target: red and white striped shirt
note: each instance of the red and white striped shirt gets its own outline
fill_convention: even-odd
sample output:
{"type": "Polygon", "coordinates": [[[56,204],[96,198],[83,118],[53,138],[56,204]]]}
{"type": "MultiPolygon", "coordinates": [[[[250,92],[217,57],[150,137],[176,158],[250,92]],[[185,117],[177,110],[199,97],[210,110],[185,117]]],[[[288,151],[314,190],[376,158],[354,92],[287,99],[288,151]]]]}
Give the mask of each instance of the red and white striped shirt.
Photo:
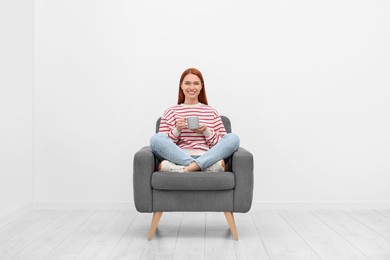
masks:
{"type": "Polygon", "coordinates": [[[194,155],[194,150],[202,150],[203,152],[208,150],[218,142],[223,136],[227,134],[219,113],[213,107],[200,103],[193,105],[188,105],[182,104],[171,107],[165,111],[161,119],[159,130],[160,133],[164,133],[176,143],[181,148],[188,151],[194,155]],[[181,132],[177,131],[176,126],[177,121],[181,118],[186,118],[190,116],[199,116],[199,124],[203,124],[207,126],[207,130],[200,134],[189,130],[187,127],[183,128],[181,132]]]}

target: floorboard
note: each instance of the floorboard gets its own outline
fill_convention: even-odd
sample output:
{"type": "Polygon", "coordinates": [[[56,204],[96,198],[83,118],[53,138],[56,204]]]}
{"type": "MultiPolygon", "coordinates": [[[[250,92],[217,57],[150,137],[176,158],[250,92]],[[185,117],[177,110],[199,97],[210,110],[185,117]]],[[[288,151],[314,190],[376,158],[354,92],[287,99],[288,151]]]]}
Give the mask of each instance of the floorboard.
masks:
{"type": "Polygon", "coordinates": [[[390,241],[390,219],[385,215],[388,213],[384,212],[382,215],[380,212],[371,210],[350,210],[348,211],[343,211],[347,214],[376,233],[389,241],[390,241]]]}
{"type": "Polygon", "coordinates": [[[220,259],[222,260],[237,259],[233,241],[229,227],[223,212],[210,212],[206,214],[206,226],[205,249],[205,259],[209,260],[210,259],[215,260],[220,259]]]}
{"type": "Polygon", "coordinates": [[[22,230],[4,242],[0,246],[0,259],[12,259],[17,254],[36,240],[40,238],[44,233],[51,229],[55,226],[56,222],[60,221],[67,216],[69,212],[64,210],[57,210],[53,211],[50,211],[43,217],[27,226],[22,230]]]}
{"type": "Polygon", "coordinates": [[[270,259],[274,260],[320,260],[319,256],[312,249],[302,237],[295,231],[293,227],[280,216],[276,211],[270,210],[262,210],[252,214],[255,222],[259,235],[264,243],[268,255],[270,259]]]}
{"type": "Polygon", "coordinates": [[[233,240],[229,227],[223,212],[164,212],[161,219],[153,240],[148,241],[147,237],[152,217],[152,213],[138,213],[135,209],[127,210],[56,210],[33,210],[0,227],[0,259],[161,259],[212,260],[219,259],[227,260],[232,259],[249,260],[253,259],[276,260],[312,260],[363,259],[386,260],[390,259],[390,210],[253,210],[245,214],[238,213],[234,214],[239,240],[233,240]]]}
{"type": "Polygon", "coordinates": [[[91,210],[71,210],[66,217],[57,222],[40,237],[27,246],[17,254],[15,258],[20,259],[30,259],[28,260],[42,259],[46,255],[54,248],[60,244],[79,226],[88,218],[95,212],[91,210]]]}
{"type": "Polygon", "coordinates": [[[353,259],[357,260],[364,259],[370,259],[363,254],[360,250],[352,245],[326,224],[310,212],[306,211],[291,211],[281,211],[280,214],[294,229],[319,256],[321,259],[328,260],[342,260],[353,259]]]}
{"type": "Polygon", "coordinates": [[[108,257],[108,259],[126,259],[131,260],[140,259],[141,256],[145,248],[150,241],[147,241],[147,236],[149,231],[149,227],[151,223],[152,214],[146,213],[136,213],[137,215],[128,226],[125,230],[118,242],[108,257]]]}
{"type": "Polygon", "coordinates": [[[184,212],[182,221],[181,225],[174,250],[172,259],[176,260],[180,260],[184,259],[189,260],[200,260],[204,259],[205,255],[205,229],[206,213],[202,212],[184,212]]]}
{"type": "Polygon", "coordinates": [[[103,228],[110,220],[116,212],[115,210],[98,210],[91,216],[82,223],[72,232],[66,237],[64,241],[54,248],[46,255],[41,259],[75,259],[77,256],[88,244],[103,228]]]}
{"type": "MultiPolygon", "coordinates": [[[[173,254],[181,225],[183,217],[183,213],[168,212],[164,212],[161,218],[153,240],[149,241],[146,246],[142,254],[140,259],[159,259],[163,260],[168,259],[172,259],[173,254]]],[[[149,225],[145,228],[148,229],[149,225]]]]}
{"type": "Polygon", "coordinates": [[[250,259],[258,259],[267,260],[271,259],[268,256],[261,237],[256,227],[256,225],[253,219],[253,214],[241,213],[235,213],[234,216],[238,233],[239,241],[233,241],[237,259],[243,260],[250,259]]]}
{"type": "Polygon", "coordinates": [[[78,255],[76,259],[82,260],[87,259],[99,260],[100,259],[107,259],[110,254],[126,230],[126,229],[133,221],[138,214],[132,210],[119,210],[106,226],[95,236],[92,240],[78,255]]]}
{"type": "Polygon", "coordinates": [[[328,225],[347,241],[360,251],[365,255],[371,259],[382,260],[390,260],[390,241],[387,240],[362,224],[341,211],[335,211],[323,210],[321,211],[314,211],[313,214],[317,216],[319,219],[328,225]]]}

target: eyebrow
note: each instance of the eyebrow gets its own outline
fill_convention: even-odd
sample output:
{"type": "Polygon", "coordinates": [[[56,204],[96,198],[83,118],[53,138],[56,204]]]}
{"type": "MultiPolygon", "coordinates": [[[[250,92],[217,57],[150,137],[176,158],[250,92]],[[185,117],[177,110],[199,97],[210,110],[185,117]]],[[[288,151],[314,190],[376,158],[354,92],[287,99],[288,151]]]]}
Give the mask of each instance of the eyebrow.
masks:
{"type": "MultiPolygon", "coordinates": [[[[186,83],[190,83],[191,81],[185,80],[187,81],[183,81],[186,83]]],[[[195,83],[200,83],[200,81],[193,81],[195,83]]]]}

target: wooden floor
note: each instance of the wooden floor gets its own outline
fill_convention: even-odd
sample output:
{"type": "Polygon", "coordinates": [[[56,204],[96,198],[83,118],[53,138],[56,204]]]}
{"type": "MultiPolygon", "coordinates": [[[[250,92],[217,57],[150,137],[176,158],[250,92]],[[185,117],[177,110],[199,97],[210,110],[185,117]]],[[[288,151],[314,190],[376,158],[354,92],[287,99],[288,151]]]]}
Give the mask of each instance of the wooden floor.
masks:
{"type": "Polygon", "coordinates": [[[239,241],[232,240],[228,225],[223,213],[164,213],[153,240],[147,241],[152,214],[141,214],[133,210],[35,210],[0,227],[0,259],[170,259],[272,259],[304,260],[309,259],[327,259],[332,260],[343,259],[390,259],[390,210],[276,210],[261,210],[243,214],[234,214],[238,231],[239,241]]]}

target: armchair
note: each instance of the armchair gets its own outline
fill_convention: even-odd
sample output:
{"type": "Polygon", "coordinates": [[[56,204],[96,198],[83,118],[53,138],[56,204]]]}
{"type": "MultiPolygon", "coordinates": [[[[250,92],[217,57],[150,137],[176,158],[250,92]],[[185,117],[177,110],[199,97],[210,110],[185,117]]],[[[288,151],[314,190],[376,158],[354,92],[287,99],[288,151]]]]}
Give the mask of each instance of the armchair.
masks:
{"type": "MultiPolygon", "coordinates": [[[[150,241],[153,237],[163,212],[180,212],[199,211],[224,212],[227,221],[234,240],[238,240],[238,235],[233,214],[233,212],[244,213],[249,211],[251,207],[253,195],[254,164],[252,154],[248,151],[241,147],[229,158],[225,159],[227,168],[225,172],[192,172],[188,173],[162,172],[157,171],[157,160],[149,146],[145,146],[135,153],[133,167],[133,183],[134,201],[137,211],[143,213],[153,213],[152,221],[149,232],[148,239],[150,241]]],[[[221,117],[227,132],[231,133],[231,124],[229,118],[222,116],[221,117]]],[[[156,124],[156,132],[158,132],[161,117],[156,124]]]]}

